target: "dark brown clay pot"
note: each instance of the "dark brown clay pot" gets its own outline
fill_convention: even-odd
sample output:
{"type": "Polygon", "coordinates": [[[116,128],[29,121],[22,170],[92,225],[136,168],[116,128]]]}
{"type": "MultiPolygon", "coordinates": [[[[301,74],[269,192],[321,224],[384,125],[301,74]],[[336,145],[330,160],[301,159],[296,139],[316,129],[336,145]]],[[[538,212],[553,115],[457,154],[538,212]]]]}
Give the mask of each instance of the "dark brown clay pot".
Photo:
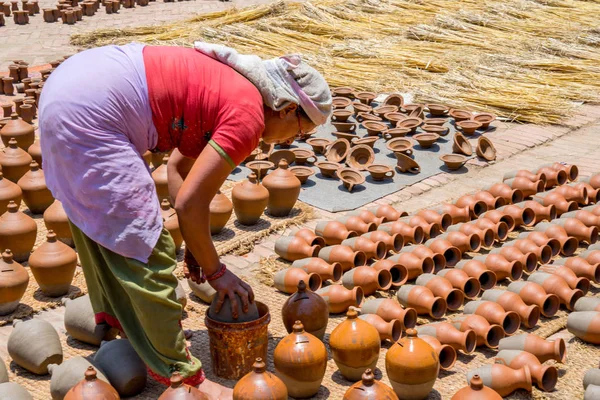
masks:
{"type": "Polygon", "coordinates": [[[497,289],[493,289],[484,292],[482,296],[482,300],[491,301],[495,302],[502,306],[506,311],[513,311],[518,314],[523,325],[528,328],[533,328],[538,323],[540,315],[540,308],[536,305],[528,305],[516,294],[510,291],[497,289]]]}
{"type": "Polygon", "coordinates": [[[43,217],[45,226],[49,230],[53,230],[56,234],[58,239],[69,246],[74,248],[74,244],[68,218],[60,201],[56,200],[44,211],[43,217]]]}
{"type": "Polygon", "coordinates": [[[253,366],[253,370],[239,380],[236,384],[233,391],[233,400],[288,400],[288,393],[286,385],[274,374],[268,372],[262,358],[257,358],[253,366]]]}
{"type": "Polygon", "coordinates": [[[451,282],[446,279],[446,278],[429,273],[420,275],[417,279],[415,284],[424,286],[431,290],[434,295],[442,298],[446,301],[448,309],[454,311],[462,307],[464,300],[464,293],[460,290],[454,288],[451,282]]]}
{"type": "Polygon", "coordinates": [[[398,320],[385,321],[384,319],[376,314],[363,314],[358,317],[367,322],[377,329],[380,337],[381,342],[388,340],[392,342],[396,342],[401,337],[402,329],[402,323],[398,320]]]}
{"type": "Polygon", "coordinates": [[[16,319],[13,323],[14,329],[12,330],[8,339],[7,346],[8,352],[13,361],[33,374],[44,375],[48,374],[48,365],[53,364],[60,364],[63,360],[63,354],[60,340],[57,332],[53,326],[47,321],[39,319],[32,319],[24,322],[16,319]]]}
{"type": "Polygon", "coordinates": [[[538,193],[537,195],[533,197],[533,200],[536,201],[545,206],[553,205],[555,208],[558,216],[568,212],[577,210],[578,206],[576,202],[566,200],[564,196],[556,192],[551,191],[551,192],[538,193]]]}
{"type": "Polygon", "coordinates": [[[493,196],[500,197],[504,198],[506,204],[511,204],[520,202],[524,200],[524,195],[521,190],[513,188],[505,183],[497,183],[488,188],[487,191],[491,193],[493,196]]]}
{"type": "Polygon", "coordinates": [[[20,205],[22,198],[22,190],[18,185],[3,177],[1,170],[0,172],[0,215],[5,212],[10,201],[14,201],[18,205],[20,205]]]}
{"type": "Polygon", "coordinates": [[[378,290],[386,290],[390,288],[391,284],[391,273],[386,270],[377,270],[368,266],[360,266],[347,271],[342,278],[342,284],[348,289],[352,289],[355,287],[361,287],[365,295],[368,296],[374,293],[378,290]]]}
{"type": "Polygon", "coordinates": [[[555,360],[561,363],[566,363],[566,346],[565,341],[561,338],[553,341],[549,341],[533,334],[525,333],[505,338],[500,341],[499,350],[520,350],[528,352],[536,356],[541,363],[550,360],[555,360]]]}
{"type": "Polygon", "coordinates": [[[354,216],[344,216],[337,218],[337,221],[345,225],[348,230],[356,232],[358,234],[362,234],[373,231],[377,229],[377,224],[370,222],[371,223],[364,222],[361,218],[354,216]]]}
{"type": "Polygon", "coordinates": [[[491,324],[482,316],[474,314],[468,315],[460,315],[455,317],[451,322],[453,326],[463,332],[470,331],[475,331],[477,347],[484,346],[491,348],[497,348],[501,339],[505,337],[504,329],[499,325],[495,324],[491,324]]]}
{"type": "Polygon", "coordinates": [[[457,391],[451,399],[452,400],[500,400],[503,398],[493,390],[485,386],[482,381],[480,376],[475,374],[471,379],[468,386],[457,391]]]}
{"type": "Polygon", "coordinates": [[[352,309],[347,312],[347,319],[338,325],[331,333],[329,340],[332,356],[342,375],[345,378],[351,381],[359,381],[366,369],[371,369],[375,368],[379,356],[380,348],[380,341],[379,334],[375,328],[368,323],[359,319],[356,310],[352,309]]]}
{"type": "Polygon", "coordinates": [[[342,244],[351,248],[355,251],[361,251],[366,254],[367,259],[372,259],[379,260],[385,257],[387,252],[386,246],[384,242],[379,241],[375,242],[365,237],[358,237],[347,239],[342,242],[342,244]]]}
{"type": "Polygon", "coordinates": [[[0,276],[0,315],[6,315],[11,313],[16,310],[22,297],[26,290],[29,282],[29,275],[23,266],[15,261],[14,262],[11,250],[6,250],[1,254],[0,265],[0,269],[3,273],[0,276]]]}
{"type": "Polygon", "coordinates": [[[65,395],[64,400],[80,400],[96,398],[100,398],[108,400],[116,400],[120,399],[119,395],[115,389],[109,384],[102,380],[97,378],[97,373],[93,366],[89,366],[85,373],[84,379],[77,384],[65,395]]]}
{"type": "Polygon", "coordinates": [[[180,248],[183,242],[183,237],[180,230],[177,215],[175,210],[170,207],[170,202],[166,199],[161,200],[161,215],[163,219],[164,226],[170,234],[175,244],[177,250],[180,248]]]}
{"type": "Polygon", "coordinates": [[[211,234],[214,235],[220,233],[230,219],[233,209],[233,205],[229,198],[219,191],[212,200],[209,206],[210,216],[210,226],[211,234]]]}
{"type": "Polygon", "coordinates": [[[397,263],[405,267],[407,271],[408,275],[408,280],[412,280],[417,278],[420,275],[424,273],[430,273],[434,271],[434,266],[433,259],[429,257],[425,257],[421,258],[412,253],[408,252],[403,252],[390,257],[387,260],[397,263]]]}
{"type": "Polygon", "coordinates": [[[455,269],[462,270],[467,276],[472,277],[478,279],[481,289],[486,290],[490,289],[496,285],[497,279],[496,274],[492,271],[488,270],[484,263],[480,261],[474,260],[462,260],[455,265],[455,269]]]}
{"type": "Polygon", "coordinates": [[[513,282],[508,286],[508,290],[516,294],[527,304],[532,305],[536,305],[539,307],[542,314],[547,317],[551,317],[555,315],[559,308],[560,304],[560,300],[557,295],[547,293],[542,286],[534,282],[518,281],[520,282],[513,282]]]}
{"type": "Polygon", "coordinates": [[[337,262],[331,263],[331,264],[318,257],[308,257],[293,262],[292,267],[302,269],[308,273],[315,273],[319,275],[322,281],[330,280],[337,283],[342,276],[342,266],[337,262]]]}
{"type": "Polygon", "coordinates": [[[421,325],[416,328],[420,336],[432,336],[437,338],[442,344],[446,344],[452,346],[457,351],[459,350],[467,354],[472,353],[475,349],[477,342],[477,338],[474,331],[470,330],[461,331],[448,322],[439,322],[423,325],[421,325]]]}
{"type": "Polygon", "coordinates": [[[398,397],[393,390],[383,383],[376,380],[371,369],[368,369],[363,373],[361,381],[356,383],[349,388],[344,395],[343,400],[368,400],[372,399],[385,400],[398,400],[398,397]]]}
{"type": "Polygon", "coordinates": [[[504,246],[502,247],[493,249],[489,254],[498,254],[504,257],[508,262],[516,261],[520,263],[524,268],[527,273],[529,273],[535,270],[537,266],[537,258],[533,252],[524,253],[514,246],[504,246]]]}
{"type": "Polygon", "coordinates": [[[557,275],[563,278],[567,283],[571,289],[580,289],[585,296],[587,294],[590,288],[590,279],[583,277],[578,277],[572,270],[567,267],[563,265],[558,265],[548,264],[546,265],[542,265],[538,270],[538,271],[552,274],[557,275]]]}
{"type": "Polygon", "coordinates": [[[32,161],[30,165],[30,170],[21,177],[17,183],[23,192],[23,200],[33,214],[42,214],[54,201],[52,194],[46,185],[43,171],[35,161],[32,161]]]}
{"type": "Polygon", "coordinates": [[[244,225],[253,225],[257,223],[265,209],[269,200],[269,193],[267,189],[258,182],[255,174],[250,174],[247,181],[242,182],[236,185],[232,191],[232,201],[234,209],[238,222],[244,225]]]}
{"type": "Polygon", "coordinates": [[[170,379],[170,387],[162,393],[158,400],[210,400],[207,396],[194,387],[187,385],[183,383],[184,379],[178,372],[174,372],[170,379]]]}
{"type": "Polygon", "coordinates": [[[294,236],[282,236],[275,242],[275,252],[284,259],[290,261],[294,261],[309,257],[316,257],[321,247],[318,245],[311,245],[304,240],[303,238],[294,236]]]}
{"type": "Polygon", "coordinates": [[[26,151],[18,147],[16,140],[10,139],[7,147],[0,151],[0,164],[4,178],[16,183],[23,175],[29,171],[32,158],[26,151]]]}
{"type": "Polygon", "coordinates": [[[297,291],[288,298],[282,307],[282,319],[288,333],[292,332],[295,321],[301,321],[306,331],[311,334],[322,340],[328,323],[329,315],[327,304],[322,297],[308,289],[304,281],[300,281],[297,287],[297,291]]]}
{"type": "Polygon", "coordinates": [[[403,285],[398,291],[396,295],[399,302],[405,307],[409,307],[414,308],[419,315],[428,315],[435,319],[440,319],[445,314],[447,307],[445,300],[440,297],[435,297],[431,291],[431,290],[423,286],[411,285],[403,285]]]}
{"type": "Polygon", "coordinates": [[[440,225],[443,230],[447,230],[449,226],[453,224],[453,221],[451,215],[445,212],[438,212],[431,210],[420,210],[416,215],[421,217],[425,219],[429,223],[436,223],[440,225]]]}
{"type": "Polygon", "coordinates": [[[476,375],[480,376],[484,385],[496,391],[500,396],[504,397],[518,389],[522,389],[528,392],[532,391],[532,379],[529,367],[525,366],[519,369],[513,369],[507,366],[500,364],[491,364],[470,370],[467,374],[467,381],[469,381],[476,375]]]}
{"type": "Polygon", "coordinates": [[[433,238],[424,243],[430,250],[437,254],[442,254],[444,257],[448,266],[453,266],[461,260],[462,256],[462,252],[456,247],[452,245],[452,243],[445,239],[439,238],[433,238]]]}
{"type": "Polygon", "coordinates": [[[495,273],[498,281],[505,279],[509,279],[513,281],[519,280],[523,273],[523,265],[518,261],[509,261],[503,256],[499,254],[490,254],[483,256],[477,256],[473,258],[475,260],[483,262],[487,268],[495,273]]]}
{"type": "Polygon", "coordinates": [[[403,211],[400,211],[388,205],[383,205],[375,207],[367,209],[370,211],[377,217],[383,217],[385,222],[389,222],[394,221],[398,219],[403,216],[407,216],[407,213],[403,211]]]}
{"type": "Polygon", "coordinates": [[[342,267],[342,270],[345,272],[358,266],[366,265],[367,259],[366,255],[360,251],[355,251],[350,247],[342,245],[335,245],[326,247],[320,250],[317,256],[329,263],[339,262],[342,267]]]}
{"type": "Polygon", "coordinates": [[[586,278],[596,283],[600,282],[600,264],[596,262],[591,263],[585,259],[581,257],[571,257],[559,259],[554,262],[554,265],[563,265],[570,269],[577,277],[581,277],[586,278]]]}
{"type": "Polygon", "coordinates": [[[288,170],[288,164],[286,160],[281,160],[278,165],[278,168],[265,177],[262,182],[264,186],[269,192],[269,201],[267,208],[270,215],[277,217],[281,217],[289,215],[297,200],[300,192],[301,183],[293,173],[288,170]]]}
{"type": "Polygon", "coordinates": [[[386,248],[386,252],[398,252],[403,248],[404,243],[402,235],[398,234],[391,235],[384,231],[378,231],[369,232],[362,235],[362,236],[375,242],[383,242],[386,248]]]}
{"type": "Polygon", "coordinates": [[[351,290],[347,289],[341,284],[334,284],[322,288],[315,292],[325,300],[328,306],[329,313],[337,314],[342,313],[347,311],[349,307],[360,307],[363,301],[364,296],[362,288],[356,287],[351,290]]]}
{"type": "Polygon", "coordinates": [[[415,310],[411,308],[403,308],[399,303],[392,299],[380,298],[367,300],[361,308],[361,312],[367,314],[375,314],[379,316],[384,320],[389,322],[395,320],[399,320],[402,324],[404,330],[415,327],[417,320],[417,314],[415,310]]]}
{"type": "Polygon", "coordinates": [[[311,291],[317,291],[321,286],[322,281],[318,274],[310,274],[299,268],[288,268],[277,272],[274,276],[274,286],[283,293],[291,294],[296,292],[297,287],[300,281],[306,282],[311,291]]]}
{"type": "Polygon", "coordinates": [[[391,222],[385,223],[379,226],[379,230],[382,230],[392,235],[397,234],[401,234],[403,237],[405,243],[419,244],[423,242],[425,235],[423,228],[419,226],[411,226],[408,224],[399,220],[391,222]]]}
{"type": "Polygon", "coordinates": [[[17,205],[11,201],[8,206],[6,212],[0,216],[0,248],[12,250],[14,259],[19,262],[26,261],[29,257],[31,251],[35,243],[37,232],[37,225],[33,219],[25,214],[19,211],[17,205]]]}
{"type": "Polygon", "coordinates": [[[600,312],[592,311],[582,311],[580,312],[573,312],[568,316],[567,325],[568,331],[582,340],[588,343],[596,344],[600,344],[600,312]]]}
{"type": "Polygon", "coordinates": [[[304,331],[303,325],[299,320],[294,323],[292,332],[278,343],[273,354],[273,358],[276,375],[283,381],[288,390],[288,395],[295,398],[306,398],[314,396],[319,390],[323,378],[326,370],[328,357],[325,345],[316,337],[304,331]]]}
{"type": "Polygon", "coordinates": [[[539,389],[548,392],[553,390],[556,385],[558,378],[558,371],[555,366],[543,365],[540,362],[533,354],[520,350],[502,350],[497,354],[495,359],[496,363],[501,363],[513,369],[518,369],[525,366],[529,367],[533,381],[535,382],[539,389]]]}
{"type": "Polygon", "coordinates": [[[466,298],[470,299],[474,299],[478,295],[481,290],[480,282],[475,278],[469,276],[463,271],[459,269],[455,268],[447,268],[449,269],[444,269],[438,272],[437,275],[446,279],[451,283],[453,287],[459,290],[463,293],[466,298]]]}
{"type": "Polygon", "coordinates": [[[165,155],[162,160],[162,164],[155,169],[152,173],[152,177],[154,181],[159,201],[161,201],[164,199],[169,199],[168,182],[167,171],[167,167],[169,156],[165,155]]]}
{"type": "Polygon", "coordinates": [[[25,151],[33,144],[35,139],[34,128],[31,124],[24,121],[23,119],[19,118],[17,114],[13,114],[10,121],[0,130],[0,136],[5,146],[8,146],[11,138],[14,138],[17,142],[18,147],[19,147],[25,151]]]}
{"type": "Polygon", "coordinates": [[[319,236],[323,237],[327,245],[336,245],[349,238],[357,236],[356,232],[348,230],[344,224],[340,222],[336,221],[322,221],[317,224],[315,229],[315,233],[319,236]]]}
{"type": "Polygon", "coordinates": [[[380,260],[371,265],[372,268],[378,271],[382,270],[386,270],[390,272],[391,276],[391,285],[393,288],[397,288],[407,282],[408,276],[408,270],[402,265],[396,262],[387,259],[385,260],[380,260]]]}
{"type": "Polygon", "coordinates": [[[33,252],[29,258],[29,266],[40,288],[45,295],[52,297],[62,296],[68,292],[74,275],[77,263],[77,255],[73,249],[58,240],[56,234],[51,230],[46,234],[47,241],[42,244],[33,252]]]}
{"type": "Polygon", "coordinates": [[[491,301],[479,301],[472,301],[466,305],[463,311],[466,314],[474,314],[482,316],[492,324],[496,324],[502,326],[505,332],[510,335],[516,332],[520,326],[520,319],[518,314],[512,311],[507,311],[500,305],[491,301]]]}
{"type": "Polygon", "coordinates": [[[103,372],[111,384],[121,396],[126,397],[137,395],[143,391],[146,385],[147,379],[147,369],[144,363],[127,339],[118,339],[103,343],[94,357],[94,364],[98,366],[103,372]]]}

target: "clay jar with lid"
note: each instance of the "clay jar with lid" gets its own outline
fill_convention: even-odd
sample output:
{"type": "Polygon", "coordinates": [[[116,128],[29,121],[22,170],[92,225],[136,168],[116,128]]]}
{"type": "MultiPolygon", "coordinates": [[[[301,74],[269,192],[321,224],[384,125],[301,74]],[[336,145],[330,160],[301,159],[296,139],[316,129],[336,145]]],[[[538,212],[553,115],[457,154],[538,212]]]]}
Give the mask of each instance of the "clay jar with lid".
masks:
{"type": "Polygon", "coordinates": [[[178,372],[174,372],[170,379],[170,387],[162,393],[158,400],[210,400],[207,396],[194,387],[187,385],[183,383],[184,379],[178,372]]]}
{"type": "Polygon", "coordinates": [[[7,147],[0,151],[0,165],[5,178],[15,183],[26,173],[29,171],[32,158],[27,152],[17,146],[17,141],[13,139],[10,139],[7,147]]]}
{"type": "Polygon", "coordinates": [[[427,343],[418,337],[417,331],[413,329],[409,329],[406,333],[407,335],[392,346],[388,351],[386,355],[386,371],[392,387],[397,395],[403,399],[414,400],[426,399],[437,378],[439,370],[439,359],[433,348],[427,343]]]}
{"type": "Polygon", "coordinates": [[[155,169],[151,174],[155,184],[158,197],[159,201],[169,198],[167,168],[169,158],[168,154],[162,158],[162,164],[155,169]]]}
{"type": "Polygon", "coordinates": [[[39,319],[32,319],[24,322],[16,319],[13,324],[14,328],[11,333],[7,343],[8,353],[15,363],[33,373],[39,375],[44,375],[48,373],[47,365],[54,364],[60,364],[63,360],[63,354],[60,340],[57,332],[49,322],[39,319]]]}
{"type": "Polygon", "coordinates": [[[503,398],[493,390],[485,386],[480,376],[475,373],[471,379],[468,386],[457,391],[450,400],[500,400],[503,398]]]}
{"type": "Polygon", "coordinates": [[[213,235],[217,234],[222,231],[231,216],[233,209],[233,205],[229,198],[220,191],[219,190],[212,200],[209,206],[210,214],[210,226],[211,234],[213,235]]]}
{"type": "Polygon", "coordinates": [[[267,208],[270,215],[277,217],[281,217],[289,215],[295,204],[300,193],[301,183],[293,173],[288,170],[288,162],[285,160],[281,160],[276,170],[272,172],[264,178],[262,183],[269,192],[269,201],[267,208]]]}
{"type": "Polygon", "coordinates": [[[62,242],[71,247],[74,247],[74,244],[68,218],[60,200],[55,200],[44,212],[43,217],[45,225],[48,230],[53,230],[56,234],[58,239],[62,242]]]}
{"type": "Polygon", "coordinates": [[[269,192],[264,186],[259,183],[255,174],[250,174],[247,180],[236,185],[232,191],[232,200],[233,206],[238,222],[244,225],[253,225],[257,223],[268,204],[269,198],[269,192]]]}
{"type": "Polygon", "coordinates": [[[183,238],[179,227],[178,218],[175,210],[170,207],[170,202],[166,199],[161,200],[161,215],[163,219],[164,226],[170,234],[174,241],[177,250],[179,249],[183,242],[183,238]]]}
{"type": "Polygon", "coordinates": [[[13,253],[13,258],[18,262],[22,262],[27,260],[35,243],[37,232],[37,225],[33,219],[22,212],[19,211],[16,203],[10,201],[6,212],[0,216],[0,249],[11,249],[13,253]]]}
{"type": "Polygon", "coordinates": [[[32,161],[30,164],[30,170],[21,177],[17,183],[23,192],[23,200],[33,214],[42,214],[54,201],[52,194],[46,185],[44,174],[43,170],[39,168],[38,162],[32,161]]]}
{"type": "Polygon", "coordinates": [[[367,369],[362,376],[362,380],[356,383],[349,388],[344,395],[343,400],[398,400],[398,397],[393,390],[383,383],[376,380],[371,369],[367,369]]]}
{"type": "Polygon", "coordinates": [[[304,331],[303,324],[299,321],[295,321],[292,333],[282,339],[275,348],[273,355],[275,370],[276,375],[283,381],[288,390],[288,395],[294,398],[306,398],[314,396],[319,389],[326,370],[328,357],[326,347],[321,341],[311,334],[304,331]]]}
{"type": "Polygon", "coordinates": [[[18,205],[20,205],[22,198],[22,190],[18,185],[3,177],[2,171],[0,171],[0,215],[5,212],[10,201],[14,201],[18,205]]]}
{"type": "Polygon", "coordinates": [[[25,151],[34,143],[35,137],[35,130],[33,126],[22,119],[16,113],[11,115],[11,119],[0,131],[0,137],[5,146],[8,146],[10,139],[13,138],[17,141],[18,146],[25,151]]]}
{"type": "Polygon", "coordinates": [[[115,389],[109,384],[97,377],[97,373],[93,366],[89,366],[85,373],[84,379],[78,383],[70,390],[69,390],[63,400],[79,400],[92,399],[115,400],[120,399],[119,395],[115,389]]]}
{"type": "Polygon", "coordinates": [[[253,366],[253,370],[240,379],[235,386],[233,392],[233,400],[288,400],[288,393],[286,385],[274,374],[267,371],[265,364],[261,358],[257,358],[253,366]]]}
{"type": "Polygon", "coordinates": [[[21,299],[27,288],[29,281],[29,275],[23,266],[13,260],[12,252],[7,249],[2,253],[0,261],[0,315],[6,315],[12,313],[18,306],[21,299]]]}
{"type": "Polygon", "coordinates": [[[354,382],[359,381],[367,368],[374,369],[379,357],[380,347],[380,339],[378,331],[368,323],[358,318],[358,312],[354,309],[350,309],[347,313],[347,319],[338,325],[332,332],[329,340],[332,356],[343,377],[354,382]]]}
{"type": "Polygon", "coordinates": [[[289,333],[293,332],[294,322],[299,321],[303,324],[305,331],[322,340],[328,323],[329,315],[328,305],[322,297],[308,289],[305,282],[301,280],[297,287],[299,289],[288,298],[282,307],[282,319],[286,329],[289,333]]]}
{"type": "Polygon", "coordinates": [[[77,263],[77,256],[74,250],[63,243],[57,240],[57,235],[52,231],[48,231],[46,238],[48,239],[34,251],[29,258],[29,266],[33,274],[43,293],[51,297],[57,297],[66,294],[69,290],[75,271],[77,263]]]}

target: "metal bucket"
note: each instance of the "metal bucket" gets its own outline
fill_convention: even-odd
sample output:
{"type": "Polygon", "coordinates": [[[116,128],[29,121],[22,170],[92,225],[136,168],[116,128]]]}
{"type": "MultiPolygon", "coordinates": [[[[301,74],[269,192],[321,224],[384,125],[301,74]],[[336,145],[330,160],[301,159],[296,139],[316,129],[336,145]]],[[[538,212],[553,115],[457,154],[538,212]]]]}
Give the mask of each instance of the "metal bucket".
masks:
{"type": "Polygon", "coordinates": [[[259,318],[253,321],[238,323],[226,323],[213,320],[206,313],[205,322],[208,330],[210,343],[210,349],[213,371],[220,378],[238,380],[251,371],[256,358],[260,357],[265,360],[267,359],[268,341],[268,325],[270,321],[270,315],[268,307],[264,304],[257,301],[256,303],[259,314],[259,318]]]}

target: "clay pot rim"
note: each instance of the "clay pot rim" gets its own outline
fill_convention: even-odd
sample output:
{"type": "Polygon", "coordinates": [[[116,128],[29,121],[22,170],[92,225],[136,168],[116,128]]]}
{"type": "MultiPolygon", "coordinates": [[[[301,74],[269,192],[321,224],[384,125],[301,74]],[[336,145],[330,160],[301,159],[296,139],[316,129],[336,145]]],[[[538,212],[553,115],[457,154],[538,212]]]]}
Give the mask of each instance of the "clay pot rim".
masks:
{"type": "Polygon", "coordinates": [[[246,163],[246,167],[247,167],[252,170],[252,167],[256,167],[259,166],[263,168],[269,169],[273,169],[276,165],[272,162],[267,160],[257,160],[246,163]]]}
{"type": "Polygon", "coordinates": [[[340,87],[336,87],[331,89],[331,92],[337,96],[335,97],[339,97],[339,94],[342,94],[353,95],[355,91],[355,89],[351,87],[346,86],[342,86],[340,87]]]}
{"type": "Polygon", "coordinates": [[[400,112],[391,112],[384,114],[384,118],[389,121],[392,122],[398,122],[404,120],[408,118],[406,115],[400,112]]]}
{"type": "Polygon", "coordinates": [[[356,119],[361,122],[365,121],[382,122],[384,122],[382,118],[366,112],[360,112],[358,113],[357,114],[356,119]]]}
{"type": "Polygon", "coordinates": [[[397,127],[402,128],[402,127],[414,129],[422,125],[423,121],[421,118],[413,117],[408,117],[403,120],[399,121],[396,126],[397,127]]]}
{"type": "Polygon", "coordinates": [[[294,166],[289,168],[290,171],[296,175],[304,176],[309,177],[315,174],[314,170],[312,168],[305,166],[294,166]]]}
{"type": "Polygon", "coordinates": [[[442,126],[437,125],[423,124],[421,127],[422,130],[429,133],[435,133],[439,134],[442,136],[445,136],[441,134],[443,133],[448,133],[450,128],[446,128],[442,126]]]}
{"type": "Polygon", "coordinates": [[[367,167],[367,171],[371,172],[371,170],[372,170],[379,173],[385,173],[391,171],[393,171],[393,167],[390,166],[385,164],[378,163],[374,163],[367,167]]]}
{"type": "Polygon", "coordinates": [[[373,109],[371,106],[358,102],[352,102],[351,104],[355,113],[361,112],[370,113],[374,110],[373,109]]]}
{"type": "Polygon", "coordinates": [[[345,139],[338,139],[331,143],[327,148],[325,155],[327,161],[332,162],[340,162],[344,160],[347,156],[351,146],[349,141],[345,139]],[[336,149],[335,154],[331,151],[336,149]],[[338,147],[342,147],[341,149],[338,147]],[[342,150],[342,152],[339,151],[342,150]]]}
{"type": "Polygon", "coordinates": [[[476,130],[482,127],[483,123],[473,120],[466,120],[462,121],[456,122],[456,125],[464,130],[465,129],[470,130],[474,128],[476,130]]]}
{"type": "Polygon", "coordinates": [[[450,109],[449,114],[451,116],[456,120],[458,116],[459,121],[461,119],[470,119],[473,115],[470,111],[459,109],[450,109]]]}
{"type": "Polygon", "coordinates": [[[351,100],[345,97],[334,97],[332,100],[332,105],[333,107],[338,109],[342,109],[352,104],[351,100]]]}
{"type": "Polygon", "coordinates": [[[386,146],[390,151],[394,152],[399,151],[398,149],[393,146],[399,143],[404,143],[407,148],[411,148],[414,147],[414,143],[411,139],[402,137],[399,138],[394,138],[387,142],[386,146]]]}
{"type": "Polygon", "coordinates": [[[360,172],[360,171],[354,168],[348,167],[342,167],[336,171],[336,174],[340,180],[349,182],[350,183],[354,185],[359,185],[365,182],[365,178],[360,172]],[[348,181],[348,179],[343,177],[345,176],[343,175],[350,175],[358,178],[359,179],[355,182],[348,181]]]}
{"type": "Polygon", "coordinates": [[[395,105],[397,105],[390,102],[393,100],[398,100],[398,106],[401,107],[404,103],[404,99],[402,95],[398,94],[392,94],[388,96],[385,99],[382,104],[389,105],[387,104],[395,105]]]}
{"type": "Polygon", "coordinates": [[[469,159],[465,156],[460,154],[445,154],[439,157],[439,159],[443,162],[444,162],[447,168],[451,170],[455,170],[461,168],[468,160],[469,159]]]}
{"type": "Polygon", "coordinates": [[[378,93],[366,91],[360,91],[354,93],[355,98],[369,100],[369,99],[372,100],[376,98],[378,93]]]}
{"type": "Polygon", "coordinates": [[[483,124],[488,124],[492,122],[497,119],[496,115],[492,113],[482,112],[484,113],[479,113],[473,116],[472,118],[477,121],[482,123],[483,124]]]}
{"type": "Polygon", "coordinates": [[[295,154],[296,154],[296,158],[298,158],[298,154],[300,154],[300,157],[304,158],[308,158],[309,157],[314,156],[314,152],[311,150],[304,148],[294,148],[290,150],[295,154]],[[303,156],[307,155],[306,156],[306,157],[303,156]]]}
{"type": "MultiPolygon", "coordinates": [[[[349,141],[354,140],[354,139],[360,137],[355,133],[349,132],[334,132],[331,134],[339,139],[336,139],[336,140],[341,139],[345,139],[349,141]]],[[[330,146],[335,140],[333,141],[329,141],[331,142],[326,146],[330,146]]]]}
{"type": "Polygon", "coordinates": [[[353,115],[353,112],[349,110],[343,109],[334,109],[332,112],[332,114],[338,116],[338,115],[347,116],[349,117],[353,115]]]}
{"type": "Polygon", "coordinates": [[[374,131],[378,131],[380,132],[385,130],[389,127],[386,124],[378,121],[364,121],[361,123],[365,129],[374,131]]]}
{"type": "MultiPolygon", "coordinates": [[[[391,128],[387,129],[385,133],[389,134],[394,133],[400,133],[404,135],[402,136],[406,135],[411,132],[411,129],[410,128],[400,127],[393,127],[395,128],[391,128]]],[[[398,137],[394,138],[395,139],[398,137]]]]}
{"type": "Polygon", "coordinates": [[[357,145],[351,148],[347,154],[346,158],[346,162],[350,167],[355,169],[359,171],[364,170],[373,163],[375,158],[375,154],[371,146],[362,144],[361,145],[357,145]],[[369,158],[366,164],[362,164],[358,163],[355,159],[357,155],[362,155],[363,153],[367,153],[369,158]]]}

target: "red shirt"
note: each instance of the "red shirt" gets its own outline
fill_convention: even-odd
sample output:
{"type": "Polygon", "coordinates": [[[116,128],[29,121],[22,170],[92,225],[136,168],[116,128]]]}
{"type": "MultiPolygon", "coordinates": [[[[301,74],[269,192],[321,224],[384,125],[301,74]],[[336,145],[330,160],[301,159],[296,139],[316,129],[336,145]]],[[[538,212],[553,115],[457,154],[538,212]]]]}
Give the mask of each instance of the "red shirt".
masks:
{"type": "Polygon", "coordinates": [[[177,148],[186,157],[196,158],[208,143],[212,146],[234,167],[242,162],[257,146],[264,129],[264,112],[261,94],[253,84],[232,68],[193,49],[180,47],[160,47],[146,46],[143,52],[150,102],[154,124],[158,133],[157,151],[164,152],[177,148]]]}

